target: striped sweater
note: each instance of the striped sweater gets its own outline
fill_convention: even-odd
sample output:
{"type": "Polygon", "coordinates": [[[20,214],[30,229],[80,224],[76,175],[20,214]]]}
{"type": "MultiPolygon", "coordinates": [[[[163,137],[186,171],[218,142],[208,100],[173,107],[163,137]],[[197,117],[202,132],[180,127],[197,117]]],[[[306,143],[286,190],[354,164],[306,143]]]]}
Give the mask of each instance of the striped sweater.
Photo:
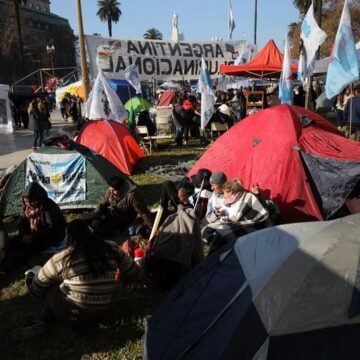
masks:
{"type": "Polygon", "coordinates": [[[119,253],[120,261],[119,266],[113,257],[108,256],[108,262],[112,268],[101,275],[97,276],[92,275],[84,257],[80,254],[75,258],[69,271],[65,272],[64,267],[65,258],[70,249],[66,249],[56,254],[43,266],[33,280],[30,292],[36,296],[44,295],[49,287],[57,284],[67,300],[76,305],[86,310],[100,311],[106,309],[112,300],[113,294],[117,286],[115,278],[118,267],[122,276],[129,280],[142,281],[144,274],[132,258],[128,257],[114,242],[106,241],[119,253]]]}

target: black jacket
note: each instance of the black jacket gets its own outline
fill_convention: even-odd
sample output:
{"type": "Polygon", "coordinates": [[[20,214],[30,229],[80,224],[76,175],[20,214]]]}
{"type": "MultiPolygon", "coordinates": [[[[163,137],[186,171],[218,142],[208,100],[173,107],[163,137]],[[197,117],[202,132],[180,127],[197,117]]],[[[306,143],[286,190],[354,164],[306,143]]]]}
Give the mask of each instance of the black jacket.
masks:
{"type": "Polygon", "coordinates": [[[34,182],[29,184],[22,194],[22,198],[26,197],[41,200],[40,218],[41,222],[39,228],[36,232],[31,231],[29,219],[24,214],[25,206],[19,219],[20,236],[31,235],[33,245],[40,250],[43,250],[51,246],[54,246],[65,238],[66,221],[58,205],[52,200],[48,198],[47,193],[38,183],[34,182]]]}

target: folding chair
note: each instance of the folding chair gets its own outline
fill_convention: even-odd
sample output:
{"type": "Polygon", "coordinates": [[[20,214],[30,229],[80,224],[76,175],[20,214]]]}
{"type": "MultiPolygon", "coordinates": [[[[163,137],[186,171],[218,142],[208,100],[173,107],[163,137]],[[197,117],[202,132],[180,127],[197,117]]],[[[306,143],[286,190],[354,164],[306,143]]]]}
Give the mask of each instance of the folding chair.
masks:
{"type": "Polygon", "coordinates": [[[228,125],[223,123],[217,122],[212,122],[211,125],[211,138],[213,141],[214,137],[214,133],[217,133],[218,138],[220,135],[228,130],[228,125]]]}

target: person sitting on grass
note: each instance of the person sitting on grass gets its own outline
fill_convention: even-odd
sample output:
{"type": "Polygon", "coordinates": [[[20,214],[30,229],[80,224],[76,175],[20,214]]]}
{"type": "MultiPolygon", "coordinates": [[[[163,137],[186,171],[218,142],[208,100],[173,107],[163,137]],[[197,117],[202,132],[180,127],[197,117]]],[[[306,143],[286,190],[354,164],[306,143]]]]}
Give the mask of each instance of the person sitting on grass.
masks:
{"type": "Polygon", "coordinates": [[[123,187],[125,184],[125,180],[119,176],[116,176],[109,180],[109,187],[104,196],[99,202],[96,208],[95,212],[86,217],[94,231],[100,235],[106,236],[110,236],[118,229],[126,229],[136,221],[137,217],[141,217],[147,228],[150,230],[152,229],[152,222],[151,215],[138,190],[135,186],[132,190],[124,192],[123,187]]]}
{"type": "Polygon", "coordinates": [[[209,200],[207,205],[206,220],[209,223],[215,222],[218,218],[220,209],[224,206],[224,199],[223,186],[227,180],[226,176],[222,171],[217,171],[212,174],[210,178],[210,182],[212,191],[213,191],[212,195],[209,200]]]}
{"type": "Polygon", "coordinates": [[[49,199],[46,190],[36,182],[32,182],[27,186],[22,195],[23,210],[18,222],[19,228],[19,235],[12,239],[10,239],[3,266],[4,269],[8,269],[13,268],[25,262],[38,253],[58,244],[65,239],[66,221],[58,205],[53,200],[49,199]]]}
{"type": "Polygon", "coordinates": [[[77,219],[69,223],[67,229],[68,246],[63,250],[57,253],[31,278],[27,278],[27,285],[32,296],[45,297],[45,306],[39,320],[14,331],[13,336],[14,340],[24,340],[45,333],[58,320],[68,325],[83,326],[98,323],[108,311],[113,301],[114,294],[118,288],[117,278],[138,282],[145,281],[144,274],[137,264],[120,249],[115,242],[105,241],[91,232],[84,221],[77,219]]]}
{"type": "Polygon", "coordinates": [[[191,179],[185,177],[176,185],[170,181],[165,181],[162,186],[160,201],[160,205],[164,210],[162,220],[165,220],[168,215],[173,214],[169,209],[169,205],[173,207],[176,210],[179,204],[191,205],[193,208],[197,203],[197,209],[196,209],[199,219],[203,218],[206,212],[207,201],[211,194],[210,190],[211,188],[209,181],[211,175],[211,171],[207,169],[199,169],[196,175],[191,176],[191,179]],[[180,201],[180,195],[184,198],[180,201]],[[178,190],[182,189],[180,194],[178,190]],[[199,202],[197,200],[200,195],[199,202]]]}
{"type": "Polygon", "coordinates": [[[244,189],[242,182],[238,179],[226,182],[223,186],[224,200],[224,204],[221,208],[216,210],[215,214],[217,219],[204,227],[202,234],[204,241],[211,244],[211,252],[226,244],[227,242],[247,233],[263,228],[270,225],[270,218],[269,211],[253,193],[244,189]]]}

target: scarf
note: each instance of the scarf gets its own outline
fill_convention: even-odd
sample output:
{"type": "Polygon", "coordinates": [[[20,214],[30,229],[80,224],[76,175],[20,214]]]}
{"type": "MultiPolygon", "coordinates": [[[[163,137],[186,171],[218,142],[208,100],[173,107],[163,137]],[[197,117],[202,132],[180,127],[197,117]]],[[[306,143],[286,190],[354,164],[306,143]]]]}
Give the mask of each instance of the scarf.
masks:
{"type": "Polygon", "coordinates": [[[37,232],[41,223],[40,214],[40,207],[36,208],[26,207],[24,211],[25,216],[29,219],[30,224],[30,228],[32,232],[37,232]]]}
{"type": "Polygon", "coordinates": [[[239,200],[242,195],[242,192],[238,192],[240,193],[232,194],[230,197],[224,198],[224,205],[225,205],[229,207],[237,201],[239,200]]]}

